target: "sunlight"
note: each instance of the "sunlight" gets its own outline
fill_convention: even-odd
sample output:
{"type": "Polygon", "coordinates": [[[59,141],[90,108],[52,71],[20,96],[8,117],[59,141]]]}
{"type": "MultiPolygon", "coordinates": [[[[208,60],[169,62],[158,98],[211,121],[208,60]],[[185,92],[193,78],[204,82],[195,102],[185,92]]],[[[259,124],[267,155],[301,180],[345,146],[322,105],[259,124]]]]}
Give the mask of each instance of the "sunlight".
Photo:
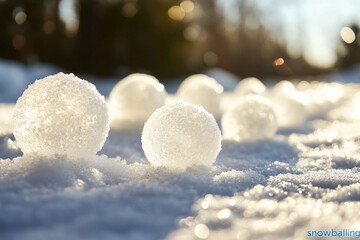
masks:
{"type": "Polygon", "coordinates": [[[350,44],[355,41],[356,37],[354,32],[351,28],[347,27],[343,27],[340,32],[340,34],[344,42],[347,42],[345,43],[350,44]]]}
{"type": "Polygon", "coordinates": [[[201,239],[205,239],[209,237],[210,232],[209,229],[206,225],[202,224],[197,224],[194,230],[195,235],[199,238],[201,239]]]}
{"type": "Polygon", "coordinates": [[[284,64],[284,59],[282,58],[276,58],[278,59],[274,60],[274,62],[273,62],[275,66],[280,66],[284,64]]]}

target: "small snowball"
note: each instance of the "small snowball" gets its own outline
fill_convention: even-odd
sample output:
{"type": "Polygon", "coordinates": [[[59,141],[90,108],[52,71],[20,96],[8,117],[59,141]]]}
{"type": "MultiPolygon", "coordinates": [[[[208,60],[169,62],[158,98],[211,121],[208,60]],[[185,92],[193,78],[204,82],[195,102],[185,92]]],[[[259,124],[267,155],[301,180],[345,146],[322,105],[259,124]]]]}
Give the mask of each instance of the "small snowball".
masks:
{"type": "Polygon", "coordinates": [[[242,79],[237,85],[235,89],[235,93],[238,95],[245,96],[243,95],[253,94],[262,95],[266,94],[267,90],[266,86],[257,78],[253,77],[249,77],[249,78],[242,79]]]}
{"type": "Polygon", "coordinates": [[[221,133],[217,124],[213,116],[206,111],[203,107],[184,102],[179,102],[174,104],[165,106],[155,111],[145,124],[142,134],[142,147],[149,162],[155,166],[163,166],[175,169],[183,170],[194,165],[210,165],[215,161],[217,156],[221,149],[221,133]]]}
{"type": "Polygon", "coordinates": [[[264,97],[256,95],[248,95],[240,100],[236,105],[226,111],[223,116],[221,120],[222,127],[224,138],[231,139],[237,141],[255,141],[271,137],[274,135],[277,129],[277,123],[274,111],[269,100],[264,97]]]}
{"type": "Polygon", "coordinates": [[[278,94],[282,95],[287,94],[291,94],[297,91],[296,90],[296,89],[292,82],[291,82],[287,80],[283,80],[275,84],[275,85],[271,90],[271,94],[274,95],[278,95],[278,94]]]}
{"type": "Polygon", "coordinates": [[[164,87],[155,77],[145,74],[132,74],[121,80],[118,84],[117,83],[111,92],[109,98],[111,121],[112,127],[121,127],[121,124],[127,123],[136,124],[143,124],[154,111],[165,104],[167,94],[164,87]]]}
{"type": "Polygon", "coordinates": [[[58,73],[58,74],[46,77],[29,86],[18,100],[16,104],[13,118],[14,134],[18,145],[24,154],[34,153],[46,156],[57,154],[65,155],[76,158],[87,157],[94,155],[101,149],[107,137],[109,129],[109,119],[107,107],[103,96],[100,95],[95,86],[86,81],[82,80],[71,74],[58,73]]]}
{"type": "Polygon", "coordinates": [[[306,121],[307,117],[306,109],[304,104],[305,100],[305,97],[302,92],[298,91],[290,81],[284,80],[278,83],[272,88],[271,93],[271,102],[272,100],[274,110],[276,114],[277,120],[279,127],[286,128],[295,128],[301,126],[306,121]]]}
{"type": "Polygon", "coordinates": [[[216,116],[220,115],[220,107],[221,95],[223,92],[223,87],[214,79],[202,74],[197,74],[189,77],[184,80],[180,86],[177,92],[177,96],[181,99],[188,102],[202,106],[208,111],[216,116]]]}
{"type": "Polygon", "coordinates": [[[272,97],[271,100],[272,101],[274,110],[276,114],[277,120],[279,127],[286,128],[295,128],[300,126],[303,125],[307,118],[307,115],[306,110],[304,104],[303,104],[292,97],[287,95],[282,95],[284,96],[279,97],[281,96],[272,97]]]}

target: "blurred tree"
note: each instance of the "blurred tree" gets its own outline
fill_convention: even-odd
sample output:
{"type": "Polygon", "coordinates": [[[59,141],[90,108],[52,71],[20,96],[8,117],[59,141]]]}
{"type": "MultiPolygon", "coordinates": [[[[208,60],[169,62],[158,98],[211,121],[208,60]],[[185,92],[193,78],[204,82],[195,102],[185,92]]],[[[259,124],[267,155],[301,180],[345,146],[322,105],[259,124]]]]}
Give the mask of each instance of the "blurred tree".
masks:
{"type": "Polygon", "coordinates": [[[205,68],[215,66],[224,68],[244,77],[277,75],[286,76],[301,75],[318,72],[318,69],[310,67],[303,58],[293,59],[289,56],[283,43],[275,39],[272,35],[261,23],[259,9],[249,0],[238,0],[239,21],[231,26],[219,8],[217,0],[112,0],[2,0],[0,4],[0,57],[19,60],[25,63],[40,61],[58,64],[74,72],[83,72],[104,75],[113,75],[121,66],[128,72],[134,71],[147,72],[162,78],[189,74],[199,72],[205,68]]]}
{"type": "Polygon", "coordinates": [[[280,42],[262,25],[260,17],[262,13],[250,0],[238,0],[239,22],[234,26],[229,26],[226,20],[225,16],[221,16],[215,4],[215,1],[203,0],[205,1],[199,1],[202,5],[210,19],[205,20],[208,38],[207,44],[209,51],[214,51],[218,59],[218,66],[226,69],[243,77],[254,76],[258,77],[271,76],[276,76],[287,77],[314,74],[323,72],[323,70],[310,66],[302,56],[294,60],[287,52],[285,43],[280,42]]]}

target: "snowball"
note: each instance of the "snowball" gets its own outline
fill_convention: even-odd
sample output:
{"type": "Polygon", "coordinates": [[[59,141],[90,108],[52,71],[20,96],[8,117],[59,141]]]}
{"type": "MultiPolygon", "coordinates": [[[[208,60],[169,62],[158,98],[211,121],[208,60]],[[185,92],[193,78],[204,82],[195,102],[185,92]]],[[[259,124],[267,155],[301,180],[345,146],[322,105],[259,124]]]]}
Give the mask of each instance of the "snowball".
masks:
{"type": "Polygon", "coordinates": [[[184,80],[180,86],[177,92],[178,97],[183,100],[191,103],[200,105],[204,107],[208,111],[216,116],[220,114],[220,105],[221,95],[223,91],[223,87],[214,79],[202,74],[197,74],[189,77],[184,80]]]}
{"type": "Polygon", "coordinates": [[[267,89],[265,85],[257,78],[253,77],[249,77],[249,78],[242,79],[237,85],[235,89],[235,93],[242,96],[250,94],[255,94],[262,95],[266,93],[267,91],[267,89]]]}
{"type": "Polygon", "coordinates": [[[155,110],[165,104],[167,94],[164,87],[155,77],[145,74],[131,74],[119,82],[112,90],[109,97],[111,120],[113,127],[120,127],[116,125],[127,122],[143,124],[153,112],[155,110]]]}
{"type": "Polygon", "coordinates": [[[276,116],[279,127],[286,128],[295,128],[301,126],[306,121],[307,117],[306,109],[305,108],[304,104],[303,104],[292,97],[287,95],[282,95],[284,96],[280,96],[272,97],[271,99],[276,116]]]}
{"type": "Polygon", "coordinates": [[[280,95],[287,94],[291,94],[297,91],[296,90],[296,89],[292,82],[291,82],[287,80],[283,80],[275,84],[275,85],[271,90],[271,94],[275,95],[282,94],[280,95]]]}
{"type": "Polygon", "coordinates": [[[179,102],[174,104],[165,106],[155,111],[145,124],[142,134],[142,147],[149,162],[155,166],[163,166],[175,169],[183,170],[194,165],[212,165],[221,149],[221,133],[217,124],[213,116],[206,111],[203,107],[183,102],[179,102]]]}
{"type": "Polygon", "coordinates": [[[95,86],[86,81],[82,80],[71,74],[58,73],[58,74],[46,77],[29,86],[18,100],[15,107],[13,120],[14,134],[18,145],[24,154],[34,153],[46,156],[57,154],[65,155],[76,158],[86,157],[94,155],[101,149],[107,137],[109,129],[109,116],[104,97],[100,95],[95,86]]]}
{"type": "Polygon", "coordinates": [[[231,108],[226,111],[223,116],[221,120],[222,127],[224,138],[231,139],[238,141],[254,141],[259,140],[270,137],[274,135],[277,129],[277,123],[274,110],[272,109],[271,102],[266,98],[261,96],[255,95],[248,95],[240,100],[231,108]]]}
{"type": "Polygon", "coordinates": [[[304,103],[302,103],[306,101],[304,94],[296,89],[294,85],[290,81],[284,80],[278,83],[272,88],[271,93],[271,102],[272,100],[274,110],[276,114],[277,120],[279,127],[288,128],[295,128],[301,126],[306,121],[307,117],[306,109],[304,103]]]}

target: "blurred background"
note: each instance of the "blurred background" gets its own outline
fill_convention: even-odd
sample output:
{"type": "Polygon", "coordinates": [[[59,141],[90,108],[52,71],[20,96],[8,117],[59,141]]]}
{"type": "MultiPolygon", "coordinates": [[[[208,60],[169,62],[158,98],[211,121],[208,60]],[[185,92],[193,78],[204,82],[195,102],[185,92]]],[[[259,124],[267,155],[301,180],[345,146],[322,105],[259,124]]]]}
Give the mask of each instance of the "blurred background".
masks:
{"type": "Polygon", "coordinates": [[[133,72],[142,72],[152,74],[161,79],[168,79],[200,72],[213,67],[224,69],[242,78],[250,76],[286,78],[322,74],[331,71],[352,67],[360,62],[360,36],[359,32],[360,18],[360,0],[293,0],[289,1],[273,0],[252,1],[248,0],[78,0],[0,0],[0,59],[15,60],[27,65],[42,63],[49,63],[78,74],[91,74],[99,76],[109,76],[122,75],[133,72]]]}

